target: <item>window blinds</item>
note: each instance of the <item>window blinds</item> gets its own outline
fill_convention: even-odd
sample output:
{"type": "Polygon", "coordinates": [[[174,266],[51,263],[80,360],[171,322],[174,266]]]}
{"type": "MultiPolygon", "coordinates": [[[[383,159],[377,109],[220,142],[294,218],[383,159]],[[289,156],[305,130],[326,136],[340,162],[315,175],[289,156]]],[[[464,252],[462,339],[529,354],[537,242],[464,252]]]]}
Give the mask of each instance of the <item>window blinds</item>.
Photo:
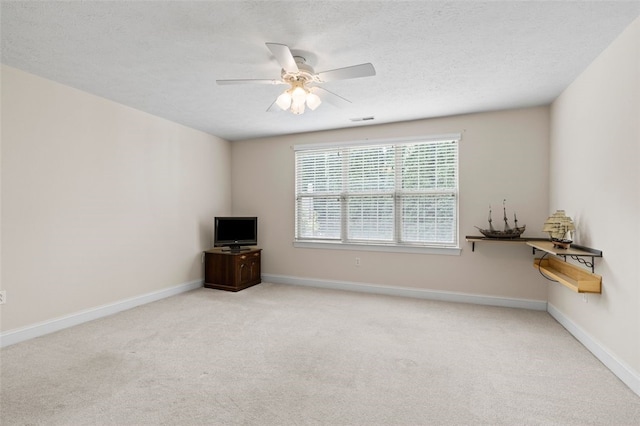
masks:
{"type": "Polygon", "coordinates": [[[333,146],[329,148],[301,149],[296,150],[295,166],[296,180],[296,241],[326,241],[352,243],[439,246],[457,246],[458,146],[459,137],[445,140],[434,140],[364,145],[333,146]]]}

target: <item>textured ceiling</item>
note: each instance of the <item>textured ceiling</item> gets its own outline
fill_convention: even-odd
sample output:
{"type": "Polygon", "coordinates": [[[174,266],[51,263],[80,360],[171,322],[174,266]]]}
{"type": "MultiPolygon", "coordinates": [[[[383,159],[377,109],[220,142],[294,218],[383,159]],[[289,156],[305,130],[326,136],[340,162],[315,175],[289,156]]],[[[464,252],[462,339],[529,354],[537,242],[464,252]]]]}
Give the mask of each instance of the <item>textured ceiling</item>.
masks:
{"type": "Polygon", "coordinates": [[[640,1],[616,2],[494,1],[489,2],[365,1],[207,1],[14,2],[2,1],[1,16],[2,63],[231,140],[409,120],[466,113],[548,104],[565,88],[640,14],[640,1]],[[324,103],[315,111],[298,116],[283,112],[265,112],[285,86],[257,85],[217,86],[215,79],[279,79],[280,69],[264,42],[283,43],[302,53],[317,72],[369,62],[376,67],[377,76],[325,83],[323,87],[354,102],[343,109],[324,103]],[[349,119],[371,116],[376,120],[354,123],[349,119]]]}

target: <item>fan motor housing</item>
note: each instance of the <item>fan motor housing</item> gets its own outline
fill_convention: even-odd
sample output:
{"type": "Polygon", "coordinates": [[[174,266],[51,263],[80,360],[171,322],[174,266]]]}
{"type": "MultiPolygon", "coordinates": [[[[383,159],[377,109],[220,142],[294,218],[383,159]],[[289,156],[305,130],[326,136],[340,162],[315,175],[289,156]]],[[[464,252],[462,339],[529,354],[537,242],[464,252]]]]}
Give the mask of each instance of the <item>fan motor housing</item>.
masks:
{"type": "Polygon", "coordinates": [[[282,68],[281,75],[283,81],[291,83],[294,82],[300,82],[304,83],[314,81],[315,79],[315,73],[312,67],[306,64],[306,61],[304,57],[294,56],[295,61],[299,71],[295,73],[288,72],[282,68]]]}

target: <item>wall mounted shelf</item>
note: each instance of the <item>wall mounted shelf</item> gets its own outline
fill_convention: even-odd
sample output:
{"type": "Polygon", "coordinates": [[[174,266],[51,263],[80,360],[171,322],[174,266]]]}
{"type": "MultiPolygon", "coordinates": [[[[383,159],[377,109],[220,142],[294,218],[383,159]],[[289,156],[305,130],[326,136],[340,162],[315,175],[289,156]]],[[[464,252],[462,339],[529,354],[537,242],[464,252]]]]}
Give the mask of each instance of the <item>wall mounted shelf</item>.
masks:
{"type": "Polygon", "coordinates": [[[602,277],[594,273],[594,261],[596,257],[602,257],[602,251],[574,244],[569,249],[556,248],[548,238],[524,237],[509,239],[488,238],[480,236],[466,236],[466,241],[472,242],[472,251],[475,251],[475,242],[505,243],[525,243],[532,248],[534,256],[537,250],[545,253],[542,257],[534,259],[534,265],[545,278],[559,283],[578,293],[601,293],[602,277]],[[567,256],[592,270],[589,272],[578,266],[567,262],[567,256]],[[555,257],[545,258],[549,253],[555,257]]]}
{"type": "Polygon", "coordinates": [[[497,238],[489,238],[481,236],[465,236],[465,240],[472,243],[472,252],[476,251],[475,250],[475,243],[478,242],[503,243],[526,243],[530,241],[548,241],[548,238],[528,237],[523,237],[507,239],[497,238]]]}
{"type": "Polygon", "coordinates": [[[574,291],[580,293],[601,293],[602,276],[591,273],[579,267],[561,260],[557,257],[545,258],[547,259],[539,258],[534,259],[534,267],[542,272],[546,277],[564,285],[574,291]]]}
{"type": "Polygon", "coordinates": [[[568,256],[589,268],[591,268],[592,274],[594,271],[594,257],[602,257],[602,251],[574,244],[572,244],[570,248],[566,249],[554,247],[552,242],[547,239],[542,241],[528,241],[527,244],[533,248],[533,255],[538,250],[557,256],[563,257],[566,262],[566,256],[568,256]],[[588,261],[584,258],[590,258],[592,261],[588,261]]]}
{"type": "Polygon", "coordinates": [[[573,244],[567,249],[554,247],[553,242],[548,241],[530,241],[526,243],[533,248],[533,255],[538,250],[542,251],[546,254],[541,258],[534,259],[534,267],[538,269],[545,278],[559,282],[574,291],[580,293],[601,293],[601,289],[602,277],[594,273],[594,261],[595,257],[602,257],[602,251],[578,245],[573,244]],[[591,273],[575,265],[566,262],[567,255],[585,266],[591,269],[591,273]],[[548,253],[556,257],[544,258],[548,253]],[[590,257],[590,261],[584,259],[590,257]],[[561,256],[564,261],[559,260],[561,256]]]}

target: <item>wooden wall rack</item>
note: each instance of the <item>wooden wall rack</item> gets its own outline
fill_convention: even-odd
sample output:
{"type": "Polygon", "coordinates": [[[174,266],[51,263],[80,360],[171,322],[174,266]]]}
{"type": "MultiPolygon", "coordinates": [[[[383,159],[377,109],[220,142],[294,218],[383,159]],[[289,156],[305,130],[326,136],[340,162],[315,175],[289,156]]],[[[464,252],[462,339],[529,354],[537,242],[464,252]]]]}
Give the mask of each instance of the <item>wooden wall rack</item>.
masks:
{"type": "Polygon", "coordinates": [[[566,262],[566,256],[568,256],[589,268],[591,268],[591,272],[594,273],[594,257],[602,257],[602,251],[575,244],[572,244],[570,248],[566,249],[558,248],[554,247],[552,242],[547,239],[542,241],[528,241],[527,244],[533,248],[533,254],[536,255],[536,249],[557,256],[563,257],[566,262]],[[592,260],[588,261],[584,258],[589,258],[592,260]]]}
{"type": "Polygon", "coordinates": [[[595,257],[602,257],[602,251],[584,246],[573,244],[568,249],[556,248],[548,238],[526,237],[511,239],[504,239],[488,238],[480,236],[466,236],[466,241],[472,242],[472,251],[475,251],[475,242],[509,243],[525,243],[532,248],[534,256],[537,250],[544,252],[543,257],[534,259],[534,266],[545,278],[562,284],[574,291],[581,293],[601,293],[602,277],[594,273],[595,257]],[[567,262],[567,256],[590,269],[590,273],[583,268],[567,262]],[[550,254],[555,257],[545,258],[550,254]]]}
{"type": "Polygon", "coordinates": [[[601,288],[602,276],[591,273],[579,267],[561,260],[555,256],[550,258],[538,258],[534,259],[533,266],[540,271],[547,278],[562,284],[574,291],[580,293],[601,293],[601,288]]]}
{"type": "Polygon", "coordinates": [[[594,273],[594,263],[595,257],[602,257],[602,251],[583,246],[572,244],[569,249],[556,248],[551,241],[530,241],[526,243],[533,248],[534,256],[537,249],[546,253],[540,258],[534,259],[534,267],[539,270],[542,275],[549,280],[559,282],[574,291],[580,293],[601,293],[601,289],[602,277],[594,273]],[[581,264],[591,269],[591,272],[586,271],[582,268],[566,262],[567,255],[581,264]],[[555,255],[553,257],[544,259],[547,254],[555,255]],[[561,257],[565,261],[560,261],[561,257]],[[590,257],[590,261],[585,259],[590,257]]]}
{"type": "Polygon", "coordinates": [[[487,242],[510,243],[525,243],[531,241],[548,241],[548,238],[526,237],[513,238],[509,239],[495,238],[489,238],[481,236],[465,236],[465,240],[472,243],[472,252],[476,251],[475,250],[475,242],[487,242]]]}

